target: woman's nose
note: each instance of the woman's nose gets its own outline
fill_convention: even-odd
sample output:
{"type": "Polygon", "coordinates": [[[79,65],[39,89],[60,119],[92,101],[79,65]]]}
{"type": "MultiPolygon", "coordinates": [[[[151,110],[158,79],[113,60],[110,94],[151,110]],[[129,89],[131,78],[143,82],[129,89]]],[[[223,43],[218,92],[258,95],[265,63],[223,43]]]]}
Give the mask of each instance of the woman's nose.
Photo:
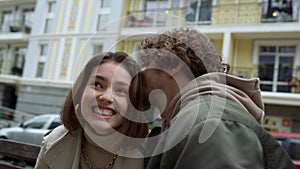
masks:
{"type": "Polygon", "coordinates": [[[113,96],[112,91],[108,89],[109,90],[102,91],[100,94],[99,92],[98,99],[100,102],[100,103],[105,104],[111,104],[113,101],[113,96]]]}

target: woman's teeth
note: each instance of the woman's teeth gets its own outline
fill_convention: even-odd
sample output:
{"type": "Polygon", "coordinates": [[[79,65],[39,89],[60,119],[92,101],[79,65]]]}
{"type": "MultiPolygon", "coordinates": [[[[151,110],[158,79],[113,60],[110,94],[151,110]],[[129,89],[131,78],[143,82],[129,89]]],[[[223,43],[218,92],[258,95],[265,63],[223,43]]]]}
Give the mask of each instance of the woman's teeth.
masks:
{"type": "Polygon", "coordinates": [[[101,115],[106,116],[112,116],[113,114],[113,112],[109,110],[100,109],[98,108],[95,112],[101,115]]]}

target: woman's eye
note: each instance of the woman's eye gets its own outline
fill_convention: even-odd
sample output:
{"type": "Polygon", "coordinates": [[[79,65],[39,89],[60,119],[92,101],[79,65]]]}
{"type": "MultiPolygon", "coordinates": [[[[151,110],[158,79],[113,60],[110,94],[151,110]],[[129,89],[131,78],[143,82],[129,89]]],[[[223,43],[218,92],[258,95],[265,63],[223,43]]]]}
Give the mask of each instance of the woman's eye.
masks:
{"type": "Polygon", "coordinates": [[[119,89],[115,89],[115,93],[120,95],[124,95],[125,96],[126,95],[127,97],[128,93],[128,90],[124,88],[117,88],[119,89]]]}
{"type": "Polygon", "coordinates": [[[94,84],[95,88],[102,89],[104,87],[100,84],[102,83],[95,82],[94,84]]]}

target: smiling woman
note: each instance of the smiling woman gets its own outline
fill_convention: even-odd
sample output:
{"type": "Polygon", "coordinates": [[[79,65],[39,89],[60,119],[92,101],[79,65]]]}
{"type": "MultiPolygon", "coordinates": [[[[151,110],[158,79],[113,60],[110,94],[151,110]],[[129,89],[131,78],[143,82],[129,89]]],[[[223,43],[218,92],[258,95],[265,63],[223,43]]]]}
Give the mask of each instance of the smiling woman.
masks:
{"type": "MultiPolygon", "coordinates": [[[[142,154],[141,150],[129,141],[123,141],[127,138],[145,138],[149,132],[146,124],[130,121],[125,117],[135,112],[130,107],[128,94],[129,86],[132,78],[139,70],[139,68],[133,59],[123,52],[118,52],[114,53],[108,52],[93,57],[87,64],[76,80],[72,90],[69,92],[64,105],[61,111],[61,117],[63,125],[55,129],[49,134],[44,137],[41,150],[35,168],[126,168],[143,168],[143,158],[132,158],[123,154],[142,154]]],[[[134,114],[134,116],[139,116],[139,114],[134,114]]]]}
{"type": "Polygon", "coordinates": [[[115,129],[117,129],[122,125],[123,117],[120,112],[128,109],[128,105],[127,96],[129,85],[131,78],[130,74],[123,67],[119,67],[118,63],[108,62],[101,64],[102,65],[93,69],[92,73],[85,88],[81,100],[82,105],[80,110],[84,118],[97,134],[102,135],[106,135],[110,133],[115,129]]]}

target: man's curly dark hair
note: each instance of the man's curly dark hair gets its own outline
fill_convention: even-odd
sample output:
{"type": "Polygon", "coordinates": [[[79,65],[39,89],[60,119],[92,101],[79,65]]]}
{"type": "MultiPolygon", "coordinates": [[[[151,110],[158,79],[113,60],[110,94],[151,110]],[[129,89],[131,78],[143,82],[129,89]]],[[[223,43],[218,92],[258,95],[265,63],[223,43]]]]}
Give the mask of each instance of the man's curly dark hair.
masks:
{"type": "Polygon", "coordinates": [[[171,68],[176,67],[178,61],[170,59],[175,56],[174,55],[180,58],[188,67],[195,77],[200,76],[209,72],[223,72],[222,60],[209,38],[205,35],[201,33],[196,30],[189,28],[179,28],[168,31],[161,34],[149,36],[141,42],[141,52],[139,52],[140,59],[144,66],[146,66],[152,63],[158,64],[166,68],[171,68]],[[163,50],[165,52],[160,52],[163,50]]]}

